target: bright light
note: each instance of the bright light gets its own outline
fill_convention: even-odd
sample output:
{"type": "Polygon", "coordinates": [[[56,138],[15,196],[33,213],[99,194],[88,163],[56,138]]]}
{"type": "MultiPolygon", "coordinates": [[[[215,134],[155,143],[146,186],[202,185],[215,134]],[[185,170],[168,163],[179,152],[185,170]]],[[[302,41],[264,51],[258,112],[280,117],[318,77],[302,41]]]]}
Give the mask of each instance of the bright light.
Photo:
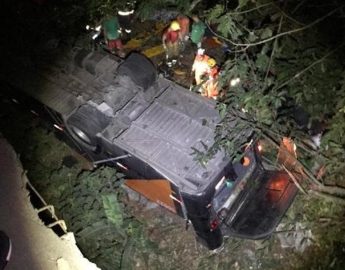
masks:
{"type": "Polygon", "coordinates": [[[226,179],[224,175],[220,181],[219,181],[215,187],[215,190],[218,190],[221,186],[225,180],[226,179]]]}
{"type": "Polygon", "coordinates": [[[116,165],[125,170],[128,170],[128,168],[119,162],[116,162],[116,165]]]}
{"type": "Polygon", "coordinates": [[[262,152],[263,148],[261,144],[258,144],[258,151],[261,152],[262,152]]]}
{"type": "Polygon", "coordinates": [[[61,131],[64,131],[64,129],[60,126],[56,124],[52,125],[55,126],[53,127],[61,131]]]}
{"type": "Polygon", "coordinates": [[[293,142],[293,146],[294,154],[297,156],[296,152],[297,148],[296,144],[293,142]]]}
{"type": "Polygon", "coordinates": [[[129,10],[131,11],[118,11],[118,14],[121,16],[126,16],[130,15],[134,13],[134,10],[129,10]]]}
{"type": "Polygon", "coordinates": [[[246,156],[242,158],[244,159],[241,160],[242,165],[245,167],[249,166],[251,162],[250,163],[250,159],[246,156]]]}
{"type": "Polygon", "coordinates": [[[95,28],[96,31],[100,31],[102,26],[100,25],[95,28]]]}
{"type": "Polygon", "coordinates": [[[230,82],[230,85],[233,87],[239,84],[240,82],[240,78],[234,78],[236,79],[232,79],[230,82]]]}
{"type": "Polygon", "coordinates": [[[219,221],[217,218],[215,219],[210,223],[210,227],[211,231],[215,230],[218,226],[219,225],[219,221]]]}
{"type": "Polygon", "coordinates": [[[98,36],[100,34],[97,33],[93,35],[92,38],[94,41],[98,36]]]}
{"type": "Polygon", "coordinates": [[[248,148],[249,150],[249,148],[252,144],[253,143],[253,139],[251,139],[245,146],[245,150],[246,152],[248,148]]]}
{"type": "Polygon", "coordinates": [[[182,206],[182,202],[172,195],[170,193],[169,197],[174,200],[181,204],[182,206]]]}
{"type": "MultiPolygon", "coordinates": [[[[319,148],[321,144],[321,141],[322,133],[319,133],[313,136],[311,136],[311,139],[316,147],[319,148]]],[[[294,148],[295,152],[296,150],[296,145],[294,148]]]]}
{"type": "Polygon", "coordinates": [[[248,112],[249,111],[244,108],[241,108],[241,111],[245,113],[246,113],[248,112]]]}
{"type": "Polygon", "coordinates": [[[129,29],[125,29],[125,32],[129,34],[129,33],[133,32],[129,29]]]}

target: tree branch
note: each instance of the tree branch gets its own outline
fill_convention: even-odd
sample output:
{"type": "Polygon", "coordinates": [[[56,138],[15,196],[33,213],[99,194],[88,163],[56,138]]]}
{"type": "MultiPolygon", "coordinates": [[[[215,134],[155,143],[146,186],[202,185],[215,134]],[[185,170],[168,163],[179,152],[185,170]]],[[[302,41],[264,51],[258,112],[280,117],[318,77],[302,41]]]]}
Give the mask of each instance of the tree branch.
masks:
{"type": "Polygon", "coordinates": [[[304,73],[310,69],[314,66],[323,61],[332,54],[340,48],[345,45],[345,42],[344,42],[337,47],[331,51],[329,52],[321,58],[314,62],[310,65],[304,69],[294,75],[294,76],[283,83],[275,88],[275,89],[272,90],[275,91],[285,86],[295,79],[299,77],[304,73]]]}
{"type": "Polygon", "coordinates": [[[283,165],[282,166],[282,167],[293,181],[294,183],[301,192],[306,195],[307,194],[308,194],[306,190],[300,185],[298,181],[292,173],[283,165]]]}
{"type": "Polygon", "coordinates": [[[292,14],[296,12],[304,3],[308,1],[309,0],[304,0],[302,1],[296,6],[292,12],[292,14]]]}
{"type": "Polygon", "coordinates": [[[284,16],[295,23],[299,25],[305,25],[305,24],[298,21],[287,14],[277,5],[275,3],[275,6],[282,14],[284,16]]]}
{"type": "Polygon", "coordinates": [[[342,197],[345,197],[345,189],[341,187],[335,186],[320,186],[316,185],[318,186],[311,186],[312,190],[324,193],[327,193],[333,195],[338,195],[342,197]]]}
{"type": "MultiPolygon", "coordinates": [[[[277,45],[278,39],[279,38],[275,39],[273,46],[272,51],[269,62],[266,73],[264,80],[264,85],[265,87],[266,83],[268,76],[270,68],[272,63],[275,50],[277,45]]],[[[280,33],[282,25],[283,17],[284,16],[281,16],[278,29],[277,32],[278,33],[280,33]]]]}
{"type": "Polygon", "coordinates": [[[337,197],[333,195],[327,194],[320,192],[312,190],[311,192],[310,190],[310,194],[315,195],[322,198],[332,202],[337,203],[343,205],[345,205],[345,199],[343,198],[337,197]]]}
{"type": "Polygon", "coordinates": [[[203,1],[201,0],[195,0],[190,4],[189,11],[190,12],[191,12],[199,2],[203,1]]]}
{"type": "MultiPolygon", "coordinates": [[[[296,158],[296,164],[303,169],[301,173],[305,174],[311,181],[317,185],[322,185],[322,183],[316,179],[316,178],[310,170],[301,162],[296,158]]],[[[280,147],[279,143],[276,142],[269,136],[264,132],[261,129],[261,134],[268,140],[278,149],[280,149],[280,147]]],[[[291,153],[286,150],[284,153],[291,156],[295,158],[291,153]]],[[[269,132],[272,131],[267,129],[268,133],[269,132]]]]}
{"type": "Polygon", "coordinates": [[[298,32],[303,31],[317,24],[325,19],[337,11],[343,8],[345,6],[343,5],[341,6],[336,8],[331,11],[325,15],[311,23],[303,27],[298,28],[278,34],[267,39],[259,41],[260,42],[250,43],[236,43],[231,40],[220,35],[213,30],[211,28],[208,23],[206,23],[210,31],[216,36],[226,41],[235,46],[249,46],[247,47],[259,45],[270,41],[282,36],[287,35],[289,35],[298,32]]]}
{"type": "Polygon", "coordinates": [[[274,4],[273,0],[272,2],[271,2],[264,4],[261,5],[254,8],[238,12],[235,12],[227,13],[227,15],[238,15],[252,12],[252,11],[268,6],[274,4]]]}

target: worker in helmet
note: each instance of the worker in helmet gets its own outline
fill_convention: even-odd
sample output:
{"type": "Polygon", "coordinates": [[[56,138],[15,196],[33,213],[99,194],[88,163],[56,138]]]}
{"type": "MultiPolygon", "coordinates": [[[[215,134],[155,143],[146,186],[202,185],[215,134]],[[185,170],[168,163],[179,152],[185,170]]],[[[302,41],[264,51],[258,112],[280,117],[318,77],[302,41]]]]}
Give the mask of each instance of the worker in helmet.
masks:
{"type": "Polygon", "coordinates": [[[186,16],[181,14],[177,16],[176,21],[179,23],[180,27],[180,31],[182,40],[184,41],[188,40],[189,30],[190,23],[190,19],[186,16]]]}
{"type": "Polygon", "coordinates": [[[192,42],[193,43],[197,45],[197,48],[201,48],[202,42],[205,32],[206,26],[196,15],[192,16],[193,21],[192,26],[190,37],[190,38],[192,42]]]}
{"type": "Polygon", "coordinates": [[[176,20],[171,22],[170,26],[164,31],[162,38],[163,47],[166,53],[167,66],[168,65],[170,67],[175,64],[177,63],[177,59],[179,58],[179,44],[182,40],[182,38],[180,30],[181,28],[179,23],[176,20]]]}
{"type": "Polygon", "coordinates": [[[208,76],[207,80],[206,81],[202,86],[203,90],[202,95],[210,98],[217,99],[217,98],[219,94],[218,85],[218,81],[219,69],[216,63],[216,60],[210,57],[207,61],[208,67],[209,67],[207,76],[208,76]]]}
{"type": "Polygon", "coordinates": [[[122,34],[126,35],[129,40],[130,36],[130,35],[132,31],[131,26],[134,16],[135,1],[129,1],[125,3],[127,4],[122,5],[122,7],[117,11],[119,23],[122,30],[122,34]]]}
{"type": "Polygon", "coordinates": [[[124,57],[125,55],[123,49],[123,45],[120,37],[121,33],[119,22],[117,17],[113,15],[107,15],[103,20],[102,22],[102,26],[104,34],[105,41],[108,49],[113,53],[115,53],[117,49],[120,57],[124,57]]]}
{"type": "Polygon", "coordinates": [[[199,48],[197,52],[196,56],[193,63],[192,69],[192,73],[194,73],[196,85],[199,86],[201,86],[202,82],[205,81],[205,78],[209,72],[209,68],[210,69],[208,64],[209,56],[204,53],[205,51],[204,49],[200,48],[199,48]]]}

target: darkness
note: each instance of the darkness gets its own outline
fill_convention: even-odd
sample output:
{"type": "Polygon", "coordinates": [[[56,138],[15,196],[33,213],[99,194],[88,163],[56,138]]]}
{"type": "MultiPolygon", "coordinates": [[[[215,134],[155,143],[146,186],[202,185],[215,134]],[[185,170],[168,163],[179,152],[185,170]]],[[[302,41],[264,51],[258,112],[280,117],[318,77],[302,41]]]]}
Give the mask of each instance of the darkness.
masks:
{"type": "MultiPolygon", "coordinates": [[[[1,43],[2,50],[7,55],[11,52],[22,55],[31,54],[38,54],[41,48],[47,46],[47,42],[53,40],[60,43],[73,43],[80,34],[85,33],[84,28],[88,21],[89,11],[84,9],[87,1],[79,0],[62,0],[58,1],[50,0],[4,0],[1,4],[1,16],[2,20],[1,43]]],[[[339,0],[333,0],[325,2],[320,0],[315,1],[306,1],[300,8],[296,9],[296,4],[300,1],[277,1],[277,5],[293,14],[296,19],[307,24],[323,16],[328,12],[344,4],[339,0]]],[[[334,14],[320,23],[316,25],[319,34],[325,42],[332,46],[341,43],[344,39],[345,34],[344,11],[334,14]]],[[[229,11],[237,4],[237,1],[202,1],[197,11],[200,13],[201,9],[207,10],[217,4],[224,4],[229,11]]]]}
{"type": "Polygon", "coordinates": [[[81,6],[75,5],[79,1],[72,1],[64,0],[60,1],[44,0],[4,0],[1,4],[2,34],[1,43],[2,51],[8,55],[11,53],[18,55],[32,56],[40,54],[42,49],[49,49],[49,42],[61,44],[73,43],[78,36],[83,32],[85,26],[86,16],[86,12],[81,6]]]}

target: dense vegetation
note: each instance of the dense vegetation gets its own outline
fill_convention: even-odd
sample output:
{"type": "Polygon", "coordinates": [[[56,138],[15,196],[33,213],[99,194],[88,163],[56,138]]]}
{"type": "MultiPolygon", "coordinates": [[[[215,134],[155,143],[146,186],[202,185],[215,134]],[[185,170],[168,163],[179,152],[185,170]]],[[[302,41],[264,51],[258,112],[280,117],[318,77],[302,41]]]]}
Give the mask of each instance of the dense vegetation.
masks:
{"type": "MultiPolygon", "coordinates": [[[[146,0],[135,3],[139,19],[144,20],[153,16],[159,9],[177,10],[188,15],[197,14],[208,24],[210,32],[220,40],[227,49],[226,59],[221,63],[222,74],[221,83],[224,93],[218,104],[223,121],[219,128],[215,148],[202,153],[200,159],[207,159],[217,147],[225,147],[231,154],[245,144],[244,136],[237,136],[244,130],[255,130],[254,140],[266,139],[274,149],[283,136],[292,137],[296,143],[299,160],[305,180],[299,187],[306,196],[299,198],[288,214],[288,224],[302,223],[313,230],[315,245],[301,255],[297,255],[282,265],[289,269],[311,269],[340,269],[344,263],[344,214],[345,182],[343,178],[345,167],[345,61],[345,39],[345,8],[341,0],[330,0],[326,2],[319,0],[309,1],[287,0],[283,1],[253,0],[208,1],[196,0],[192,1],[146,0]],[[319,147],[310,143],[310,136],[322,130],[321,143],[319,147]],[[235,86],[230,86],[233,78],[240,78],[240,83],[235,86]]],[[[69,171],[60,164],[37,165],[37,160],[52,153],[44,140],[45,146],[37,152],[19,145],[26,155],[27,166],[36,167],[30,178],[45,178],[48,165],[56,170],[49,174],[50,183],[58,182],[54,189],[45,183],[40,186],[55,205],[61,200],[66,201],[59,209],[82,245],[86,254],[106,269],[111,265],[120,265],[133,255],[130,244],[147,253],[169,252],[168,248],[158,248],[142,235],[142,226],[128,214],[124,214],[122,202],[118,199],[122,192],[110,193],[113,184],[103,185],[111,178],[117,179],[113,172],[104,169],[97,173],[79,174],[79,171],[69,171]],[[99,227],[108,238],[104,243],[96,233],[99,227]],[[73,179],[63,185],[62,179],[73,179]],[[90,241],[96,241],[96,246],[90,246],[90,241]],[[75,220],[76,215],[84,220],[75,220]],[[84,215],[79,214],[84,207],[84,215]]],[[[2,46],[10,46],[14,51],[28,54],[37,51],[39,41],[45,42],[55,36],[63,43],[73,43],[88,21],[97,21],[108,11],[123,7],[127,1],[103,0],[60,0],[59,4],[48,1],[32,1],[39,3],[34,8],[24,1],[17,5],[8,5],[7,12],[18,15],[16,27],[5,36],[2,46]],[[23,16],[28,8],[33,16],[29,17],[23,16]],[[24,38],[19,42],[12,42],[19,37],[24,38]],[[49,19],[40,12],[44,9],[49,19]]],[[[218,269],[237,269],[236,262],[213,257],[194,255],[194,259],[199,258],[199,269],[217,265],[218,269]]],[[[272,266],[268,260],[262,260],[256,268],[275,269],[273,260],[272,266]]],[[[179,269],[178,259],[166,269],[179,269]]],[[[271,252],[271,247],[265,244],[257,249],[271,252]]],[[[37,143],[42,143],[42,134],[35,134],[37,143]]],[[[10,26],[14,17],[6,20],[10,26]]],[[[165,264],[157,263],[157,269],[165,264]]],[[[289,227],[284,229],[294,231],[289,227]]]]}

